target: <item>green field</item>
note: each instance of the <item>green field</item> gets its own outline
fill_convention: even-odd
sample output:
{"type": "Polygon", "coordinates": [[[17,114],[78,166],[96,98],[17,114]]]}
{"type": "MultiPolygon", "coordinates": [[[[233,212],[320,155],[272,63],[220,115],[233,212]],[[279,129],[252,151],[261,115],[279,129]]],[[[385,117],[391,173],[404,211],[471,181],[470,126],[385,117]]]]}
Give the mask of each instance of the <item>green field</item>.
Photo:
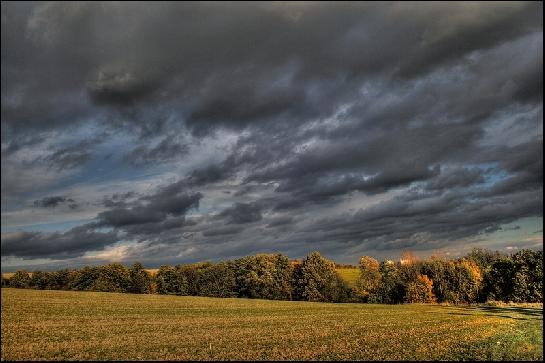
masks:
{"type": "Polygon", "coordinates": [[[144,359],[151,360],[197,360],[330,359],[397,360],[520,359],[542,360],[542,308],[498,307],[450,307],[435,305],[388,305],[342,304],[166,296],[87,292],[47,291],[3,288],[1,296],[1,356],[2,360],[42,359],[103,360],[144,359]]]}
{"type": "Polygon", "coordinates": [[[350,287],[355,287],[356,285],[357,280],[360,276],[360,272],[359,268],[337,268],[336,270],[339,275],[347,282],[350,287]]]}

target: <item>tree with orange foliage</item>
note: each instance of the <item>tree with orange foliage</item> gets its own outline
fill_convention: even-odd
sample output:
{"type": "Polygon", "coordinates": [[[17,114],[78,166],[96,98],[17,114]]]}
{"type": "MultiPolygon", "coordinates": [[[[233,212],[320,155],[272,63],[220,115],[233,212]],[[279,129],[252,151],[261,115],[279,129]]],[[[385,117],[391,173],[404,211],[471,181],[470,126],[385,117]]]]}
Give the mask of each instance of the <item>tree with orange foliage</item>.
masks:
{"type": "Polygon", "coordinates": [[[421,274],[417,276],[416,281],[410,282],[407,287],[404,301],[408,303],[432,303],[436,302],[435,297],[433,293],[433,281],[426,276],[421,274]]]}

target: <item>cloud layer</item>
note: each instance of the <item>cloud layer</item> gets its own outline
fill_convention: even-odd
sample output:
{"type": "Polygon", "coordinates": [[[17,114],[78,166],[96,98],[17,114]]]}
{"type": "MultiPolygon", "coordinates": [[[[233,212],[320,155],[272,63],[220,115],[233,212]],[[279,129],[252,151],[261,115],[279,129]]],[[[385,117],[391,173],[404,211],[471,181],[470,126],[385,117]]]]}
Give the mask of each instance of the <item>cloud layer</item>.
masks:
{"type": "Polygon", "coordinates": [[[543,187],[543,10],[540,2],[410,4],[402,3],[151,3],[51,2],[43,3],[2,3],[2,261],[14,266],[54,261],[77,265],[108,254],[126,260],[140,259],[148,264],[222,258],[275,250],[296,258],[316,249],[342,261],[354,262],[358,254],[395,257],[404,248],[428,254],[440,248],[460,252],[476,244],[505,247],[497,238],[502,225],[528,219],[532,232],[523,227],[511,245],[527,241],[542,222],[543,187]]]}

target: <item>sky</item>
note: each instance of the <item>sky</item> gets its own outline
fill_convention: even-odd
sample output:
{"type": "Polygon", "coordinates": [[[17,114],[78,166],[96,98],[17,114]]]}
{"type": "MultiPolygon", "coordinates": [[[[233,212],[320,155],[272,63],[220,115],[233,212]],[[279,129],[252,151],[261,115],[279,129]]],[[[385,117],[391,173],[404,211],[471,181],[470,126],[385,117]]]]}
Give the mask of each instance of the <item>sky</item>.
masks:
{"type": "Polygon", "coordinates": [[[2,272],[20,268],[49,270],[115,262],[141,261],[145,266],[224,260],[259,253],[282,253],[298,259],[315,250],[340,263],[356,263],[361,255],[394,260],[406,249],[423,258],[439,253],[457,257],[478,246],[511,253],[524,248],[543,249],[543,4],[539,2],[381,3],[274,2],[250,3],[1,2],[1,252],[2,272]]]}

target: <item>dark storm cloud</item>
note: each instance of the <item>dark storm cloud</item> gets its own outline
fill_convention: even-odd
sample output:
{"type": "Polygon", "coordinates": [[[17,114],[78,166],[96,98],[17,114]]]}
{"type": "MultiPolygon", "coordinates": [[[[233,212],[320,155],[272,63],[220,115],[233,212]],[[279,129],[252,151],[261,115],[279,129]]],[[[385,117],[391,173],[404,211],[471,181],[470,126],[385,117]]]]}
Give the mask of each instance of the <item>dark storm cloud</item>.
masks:
{"type": "Polygon", "coordinates": [[[259,205],[255,204],[245,203],[236,203],[230,207],[223,210],[219,215],[220,218],[224,218],[228,224],[240,224],[251,223],[259,221],[263,218],[261,213],[262,209],[259,205]]]}
{"type": "Polygon", "coordinates": [[[99,213],[97,217],[100,226],[121,227],[142,224],[163,222],[170,216],[176,217],[183,216],[190,208],[198,208],[199,201],[202,197],[202,193],[188,193],[182,190],[182,183],[174,183],[149,196],[145,196],[132,203],[127,207],[115,208],[99,213]]]}
{"type": "MultiPolygon", "coordinates": [[[[77,195],[50,187],[55,181],[82,169],[94,184],[103,177],[92,161],[104,153],[131,165],[130,170],[160,178],[182,178],[153,192],[125,192],[96,196],[101,208],[84,229],[60,233],[25,232],[7,237],[9,256],[30,256],[35,246],[40,256],[55,256],[64,253],[52,242],[58,237],[66,247],[65,257],[100,249],[115,240],[109,233],[119,233],[124,240],[137,242],[132,254],[154,261],[232,256],[275,249],[297,257],[314,249],[343,256],[363,251],[432,250],[501,231],[501,225],[525,217],[542,217],[543,191],[543,14],[540,2],[402,3],[113,3],[89,2],[2,3],[2,8],[2,196],[13,205],[31,202],[38,195],[77,195]],[[76,250],[76,239],[87,235],[91,242],[76,250]],[[202,215],[189,213],[203,204],[202,215]],[[99,228],[114,229],[105,234],[99,228]]],[[[120,181],[133,181],[133,174],[120,181]]]]}
{"type": "Polygon", "coordinates": [[[132,191],[128,191],[130,192],[120,193],[115,193],[110,196],[105,196],[102,201],[101,204],[105,207],[107,208],[124,207],[127,205],[126,200],[134,197],[138,194],[132,191]]]}
{"type": "Polygon", "coordinates": [[[47,257],[64,259],[83,255],[86,251],[92,251],[101,250],[105,247],[115,243],[119,240],[116,233],[112,232],[98,232],[94,231],[87,226],[80,226],[63,233],[27,232],[19,232],[3,233],[1,243],[2,256],[15,256],[25,258],[43,258],[47,257]]]}
{"type": "Polygon", "coordinates": [[[523,216],[540,215],[542,208],[543,199],[536,199],[534,193],[522,192],[508,197],[482,198],[476,193],[470,196],[475,201],[468,203],[466,197],[453,192],[442,195],[411,193],[360,211],[351,216],[343,216],[320,220],[308,229],[309,234],[320,234],[323,240],[340,242],[346,244],[355,243],[364,245],[367,249],[380,250],[411,248],[417,250],[430,250],[446,246],[449,241],[454,241],[483,233],[490,233],[500,229],[501,224],[511,222],[523,216]]]}
{"type": "Polygon", "coordinates": [[[189,183],[193,185],[203,185],[214,182],[222,180],[226,178],[231,175],[232,171],[233,170],[229,170],[228,163],[224,162],[222,166],[216,165],[211,165],[207,167],[193,170],[190,175],[188,179],[189,183]]]}
{"type": "Polygon", "coordinates": [[[221,227],[213,228],[202,232],[204,237],[211,237],[228,235],[235,234],[242,232],[245,228],[238,226],[223,226],[221,227]]]}
{"type": "MultiPolygon", "coordinates": [[[[46,127],[86,119],[92,103],[119,110],[121,118],[129,106],[137,110],[158,103],[179,111],[187,126],[199,133],[209,132],[217,125],[235,128],[282,117],[297,120],[327,114],[352,97],[363,77],[396,74],[406,79],[418,76],[445,64],[451,64],[464,55],[476,50],[487,49],[525,34],[542,30],[542,5],[538,3],[461,4],[457,3],[417,6],[403,4],[357,3],[288,4],[264,3],[235,4],[189,3],[80,3],[3,4],[2,32],[3,56],[2,121],[11,128],[46,127]]],[[[526,76],[529,84],[521,93],[525,98],[541,91],[535,77],[526,76]]]]}
{"type": "MultiPolygon", "coordinates": [[[[154,193],[139,198],[135,201],[124,204],[120,207],[114,202],[122,202],[135,196],[135,192],[130,192],[112,195],[109,201],[113,203],[113,208],[99,213],[94,221],[62,233],[28,232],[16,232],[2,234],[2,255],[29,258],[43,257],[72,258],[83,255],[87,251],[96,251],[121,240],[141,238],[151,234],[160,235],[173,229],[194,225],[193,221],[186,221],[185,213],[192,208],[198,208],[202,194],[186,192],[182,182],[176,182],[161,188],[154,193]],[[100,228],[114,228],[109,232],[101,232],[100,228]],[[118,236],[118,231],[126,232],[122,238],[118,236]]],[[[54,196],[35,201],[34,205],[49,209],[62,203],[74,203],[73,199],[61,196],[54,196]]]]}
{"type": "Polygon", "coordinates": [[[33,201],[34,206],[44,208],[52,208],[57,207],[57,206],[62,204],[69,203],[69,207],[73,209],[77,207],[77,205],[73,199],[65,196],[53,196],[49,197],[45,197],[41,199],[33,201]]]}
{"type": "Polygon", "coordinates": [[[472,169],[462,168],[453,168],[443,172],[435,178],[431,180],[426,184],[426,188],[432,190],[444,190],[453,188],[468,187],[475,184],[483,183],[485,180],[482,170],[476,168],[472,169]]]}
{"type": "Polygon", "coordinates": [[[538,190],[543,188],[543,140],[542,139],[533,140],[527,143],[518,145],[514,147],[505,149],[504,157],[500,164],[502,168],[510,173],[509,177],[495,184],[488,192],[489,195],[507,194],[522,190],[538,190]]]}
{"type": "Polygon", "coordinates": [[[267,225],[268,228],[278,227],[279,226],[291,224],[294,222],[294,218],[290,216],[284,216],[282,217],[278,217],[271,220],[267,225]]]}

